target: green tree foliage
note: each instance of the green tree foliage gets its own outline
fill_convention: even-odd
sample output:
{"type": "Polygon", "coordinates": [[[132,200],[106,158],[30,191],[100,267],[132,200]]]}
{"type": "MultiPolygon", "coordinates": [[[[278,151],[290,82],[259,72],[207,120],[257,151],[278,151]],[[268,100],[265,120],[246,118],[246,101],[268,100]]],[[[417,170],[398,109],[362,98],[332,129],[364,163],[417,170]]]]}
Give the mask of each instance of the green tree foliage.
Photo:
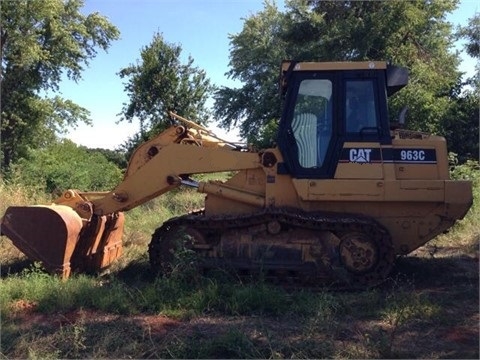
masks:
{"type": "Polygon", "coordinates": [[[81,147],[83,148],[89,153],[93,154],[98,153],[99,153],[104,156],[107,160],[113,163],[119,168],[123,170],[127,169],[128,163],[128,159],[124,151],[118,150],[113,150],[101,148],[97,148],[91,149],[93,148],[81,147]]]}
{"type": "MultiPolygon", "coordinates": [[[[459,163],[463,163],[470,159],[475,159],[478,161],[480,156],[479,141],[479,121],[480,117],[479,110],[480,88],[480,65],[477,60],[476,71],[472,78],[460,79],[458,84],[453,90],[451,94],[453,102],[448,114],[442,121],[443,131],[449,142],[449,150],[457,155],[459,163]]],[[[470,17],[468,24],[459,28],[457,34],[458,38],[466,40],[464,47],[467,54],[472,57],[478,60],[480,59],[480,14],[476,13],[471,19],[470,17]]]]}
{"type": "Polygon", "coordinates": [[[279,119],[281,108],[280,100],[278,94],[278,79],[281,61],[292,57],[288,42],[283,39],[286,23],[285,14],[280,13],[274,4],[266,2],[263,10],[245,19],[243,30],[239,34],[230,36],[231,47],[230,60],[230,70],[227,74],[230,78],[242,81],[242,86],[238,88],[221,87],[214,95],[215,103],[215,115],[220,121],[220,125],[225,128],[239,127],[241,136],[247,138],[249,142],[259,143],[257,137],[263,126],[275,119],[279,119]]]}
{"type": "Polygon", "coordinates": [[[29,148],[38,148],[51,142],[58,132],[81,121],[88,122],[89,111],[59,96],[48,98],[44,94],[50,91],[56,92],[63,76],[76,81],[80,79],[82,70],[97,53],[97,47],[106,50],[112,41],[118,38],[120,31],[105,18],[96,12],[85,16],[79,11],[85,2],[81,0],[5,0],[1,2],[0,43],[2,73],[0,78],[2,99],[1,108],[1,165],[4,170],[14,161],[25,155],[29,148]]]}
{"type": "Polygon", "coordinates": [[[36,187],[51,193],[57,193],[70,188],[78,189],[84,191],[93,191],[110,190],[120,182],[122,177],[122,172],[116,165],[99,152],[93,152],[83,147],[78,146],[70,140],[64,140],[50,144],[42,149],[30,150],[27,157],[21,159],[16,163],[12,165],[12,179],[28,186],[36,187]]]}
{"type": "Polygon", "coordinates": [[[185,117],[194,119],[200,122],[205,122],[208,118],[209,113],[205,105],[207,99],[213,88],[204,71],[193,65],[194,60],[189,56],[186,63],[182,63],[181,58],[182,49],[180,45],[167,43],[161,34],[155,33],[152,42],[141,50],[141,60],[121,70],[119,76],[126,79],[125,90],[129,96],[129,102],[124,105],[122,112],[122,120],[131,122],[138,119],[140,123],[140,133],[131,138],[124,146],[125,150],[130,150],[142,142],[157,134],[169,124],[170,120],[167,111],[173,111],[185,117]]]}
{"type": "Polygon", "coordinates": [[[219,88],[215,95],[215,114],[221,121],[221,125],[226,128],[239,125],[241,135],[252,141],[258,140],[258,134],[263,132],[265,125],[271,134],[271,121],[280,117],[280,107],[277,88],[280,62],[285,59],[304,61],[385,60],[409,68],[411,84],[390,100],[391,117],[395,118],[400,108],[407,105],[409,109],[409,128],[438,133],[445,129],[441,120],[448,116],[452,103],[450,93],[460,78],[458,55],[451,51],[454,39],[452,27],[445,19],[446,14],[454,10],[458,4],[458,0],[434,1],[421,0],[409,1],[347,1],[291,0],[286,2],[286,10],[281,13],[273,3],[266,1],[262,11],[247,18],[241,32],[231,36],[230,70],[227,75],[242,82],[242,86],[237,88],[219,88]]]}
{"type": "Polygon", "coordinates": [[[480,59],[480,13],[475,13],[473,17],[470,18],[467,26],[461,26],[458,33],[458,37],[466,39],[467,42],[465,46],[467,52],[471,57],[475,58],[480,59]]]}
{"type": "MultiPolygon", "coordinates": [[[[480,151],[479,146],[479,124],[478,119],[480,119],[479,109],[480,89],[480,65],[477,61],[476,70],[472,78],[461,79],[451,93],[452,104],[446,117],[442,119],[443,133],[446,137],[448,141],[450,151],[456,154],[459,163],[463,163],[470,159],[479,160],[480,151]]],[[[466,53],[470,56],[476,59],[480,59],[480,14],[476,13],[473,17],[469,19],[468,24],[459,28],[457,34],[458,38],[466,40],[464,45],[466,53]]]]}
{"type": "Polygon", "coordinates": [[[449,150],[457,155],[459,163],[463,163],[469,159],[474,159],[479,160],[479,121],[480,117],[479,110],[479,101],[478,92],[468,91],[457,98],[450,107],[448,112],[444,119],[442,119],[443,133],[448,140],[448,144],[449,150]]]}

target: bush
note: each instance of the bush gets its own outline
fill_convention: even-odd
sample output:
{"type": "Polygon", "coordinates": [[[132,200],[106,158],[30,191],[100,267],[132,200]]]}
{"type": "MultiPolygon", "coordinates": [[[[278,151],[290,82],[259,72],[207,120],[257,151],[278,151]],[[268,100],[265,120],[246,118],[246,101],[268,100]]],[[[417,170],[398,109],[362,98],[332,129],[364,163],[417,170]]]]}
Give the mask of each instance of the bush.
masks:
{"type": "Polygon", "coordinates": [[[119,183],[122,177],[121,170],[113,163],[107,160],[105,156],[100,153],[90,152],[83,148],[68,140],[62,140],[62,141],[52,144],[42,149],[31,150],[27,158],[21,159],[15,164],[12,167],[10,176],[14,182],[28,186],[32,186],[50,193],[59,191],[63,191],[70,188],[78,189],[84,191],[96,191],[109,190],[119,183]]]}
{"type": "Polygon", "coordinates": [[[477,256],[480,239],[480,229],[478,225],[478,220],[480,217],[480,165],[477,161],[467,160],[464,164],[458,165],[454,165],[451,170],[451,178],[457,180],[472,180],[473,203],[466,216],[452,227],[447,234],[440,235],[430,244],[434,246],[452,246],[453,243],[456,246],[462,246],[463,250],[471,255],[477,256]]]}
{"type": "Polygon", "coordinates": [[[451,171],[451,175],[453,179],[466,179],[471,180],[475,183],[480,181],[480,163],[476,161],[472,160],[467,160],[464,164],[458,165],[454,165],[451,171]]]}

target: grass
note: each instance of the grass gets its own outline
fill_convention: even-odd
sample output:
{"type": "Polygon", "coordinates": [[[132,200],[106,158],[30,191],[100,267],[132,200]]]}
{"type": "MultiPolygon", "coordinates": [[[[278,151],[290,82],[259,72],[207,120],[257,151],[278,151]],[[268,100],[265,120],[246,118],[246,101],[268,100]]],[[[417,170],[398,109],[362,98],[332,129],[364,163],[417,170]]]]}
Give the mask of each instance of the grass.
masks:
{"type": "MultiPolygon", "coordinates": [[[[478,327],[478,255],[480,207],[480,178],[478,170],[459,174],[475,180],[475,203],[467,216],[448,234],[437,238],[427,246],[436,246],[436,251],[423,251],[400,259],[389,280],[383,286],[363,292],[289,291],[260,280],[243,282],[219,271],[206,279],[188,268],[175,272],[169,277],[156,277],[151,274],[146,253],[151,234],[164,219],[201,207],[203,196],[191,191],[161,197],[127,213],[126,229],[124,238],[125,256],[110,272],[99,277],[75,274],[68,282],[44,273],[39,264],[26,262],[13,248],[7,239],[0,237],[0,260],[2,264],[2,277],[0,281],[0,358],[54,359],[59,358],[479,358],[478,327]]],[[[48,197],[17,185],[0,184],[0,211],[10,204],[49,203],[48,197]]]]}
{"type": "Polygon", "coordinates": [[[461,285],[444,280],[435,289],[411,281],[409,274],[395,277],[383,287],[359,293],[321,291],[314,293],[306,291],[287,292],[264,282],[240,284],[223,277],[201,278],[199,282],[190,285],[186,278],[158,278],[142,282],[114,277],[100,278],[78,275],[66,282],[42,272],[41,268],[33,268],[3,279],[0,286],[2,318],[1,352],[5,357],[54,358],[86,357],[133,358],[325,358],[340,357],[344,358],[441,357],[475,358],[478,354],[475,334],[470,333],[457,344],[447,339],[450,331],[473,328],[478,308],[478,286],[466,277],[461,285]],[[170,320],[170,325],[155,322],[170,320]],[[465,341],[471,341],[470,347],[465,345],[465,341]],[[419,335],[429,333],[427,338],[419,335]]]}
{"type": "Polygon", "coordinates": [[[480,242],[480,224],[480,169],[479,164],[472,161],[468,161],[467,164],[457,167],[452,174],[455,179],[467,179],[473,181],[473,190],[474,202],[467,215],[463,220],[461,220],[446,234],[439,236],[428,245],[433,246],[456,246],[461,247],[464,251],[467,250],[471,255],[478,251],[478,245],[480,242]]]}

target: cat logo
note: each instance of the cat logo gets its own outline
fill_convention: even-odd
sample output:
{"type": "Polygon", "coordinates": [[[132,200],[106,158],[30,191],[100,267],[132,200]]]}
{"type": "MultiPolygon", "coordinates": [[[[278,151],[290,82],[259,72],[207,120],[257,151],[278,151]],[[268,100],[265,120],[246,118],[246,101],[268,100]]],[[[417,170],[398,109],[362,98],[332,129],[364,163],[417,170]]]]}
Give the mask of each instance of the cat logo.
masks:
{"type": "Polygon", "coordinates": [[[359,163],[370,163],[370,156],[372,149],[359,149],[351,148],[349,154],[349,158],[350,162],[359,163]]]}

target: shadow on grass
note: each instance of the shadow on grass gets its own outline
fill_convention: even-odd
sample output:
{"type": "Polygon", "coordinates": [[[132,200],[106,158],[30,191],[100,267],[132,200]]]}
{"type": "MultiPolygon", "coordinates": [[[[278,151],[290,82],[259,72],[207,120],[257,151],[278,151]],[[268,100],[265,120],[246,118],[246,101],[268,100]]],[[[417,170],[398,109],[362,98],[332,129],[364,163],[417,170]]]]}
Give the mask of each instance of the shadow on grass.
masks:
{"type": "Polygon", "coordinates": [[[143,259],[141,260],[136,260],[131,262],[122,269],[112,274],[114,276],[118,279],[129,285],[139,284],[137,282],[145,282],[149,283],[154,282],[158,275],[158,273],[152,269],[148,261],[143,259]]]}
{"type": "Polygon", "coordinates": [[[181,323],[161,316],[132,316],[128,317],[107,315],[97,312],[82,310],[60,315],[55,314],[42,318],[32,318],[28,329],[23,328],[21,323],[12,322],[3,328],[1,353],[8,358],[134,358],[155,359],[159,358],[186,359],[206,358],[215,359],[290,357],[299,358],[327,358],[333,356],[335,349],[333,343],[322,336],[323,342],[310,337],[306,340],[298,336],[301,329],[291,324],[277,320],[241,317],[229,318],[203,318],[181,323]]]}
{"type": "Polygon", "coordinates": [[[431,288],[437,286],[476,285],[478,288],[479,274],[479,266],[478,259],[470,256],[459,254],[459,255],[444,257],[421,257],[413,256],[401,257],[397,259],[396,265],[391,275],[393,277],[401,275],[409,279],[414,282],[417,288],[431,288]]]}
{"type": "Polygon", "coordinates": [[[26,269],[32,266],[34,262],[30,260],[26,259],[18,259],[20,260],[11,261],[0,265],[0,277],[2,278],[6,278],[9,276],[16,275],[21,273],[26,269]]]}

